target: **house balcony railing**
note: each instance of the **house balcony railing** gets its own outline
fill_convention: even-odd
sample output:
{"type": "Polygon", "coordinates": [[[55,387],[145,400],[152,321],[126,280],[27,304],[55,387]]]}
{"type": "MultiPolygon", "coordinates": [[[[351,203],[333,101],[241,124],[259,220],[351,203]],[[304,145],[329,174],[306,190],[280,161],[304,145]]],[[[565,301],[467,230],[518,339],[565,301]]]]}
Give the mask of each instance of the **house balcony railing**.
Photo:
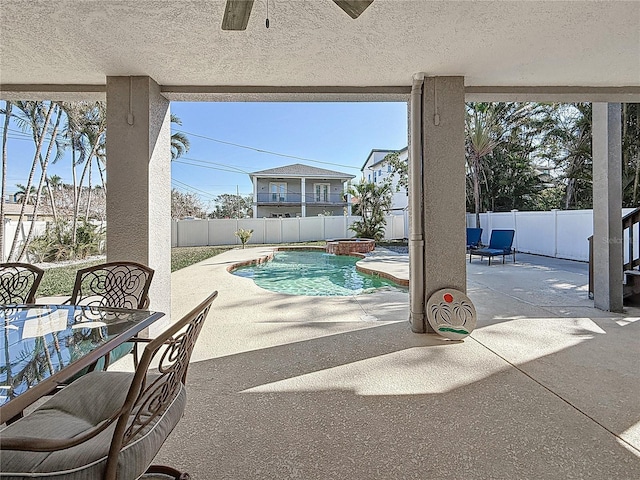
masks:
{"type": "MultiPolygon", "coordinates": [[[[303,202],[303,196],[299,193],[288,193],[284,194],[274,193],[258,193],[257,198],[257,205],[301,205],[303,202]]],[[[342,193],[336,193],[334,194],[316,196],[315,194],[306,194],[304,197],[304,203],[311,205],[347,205],[346,196],[342,193]]]]}

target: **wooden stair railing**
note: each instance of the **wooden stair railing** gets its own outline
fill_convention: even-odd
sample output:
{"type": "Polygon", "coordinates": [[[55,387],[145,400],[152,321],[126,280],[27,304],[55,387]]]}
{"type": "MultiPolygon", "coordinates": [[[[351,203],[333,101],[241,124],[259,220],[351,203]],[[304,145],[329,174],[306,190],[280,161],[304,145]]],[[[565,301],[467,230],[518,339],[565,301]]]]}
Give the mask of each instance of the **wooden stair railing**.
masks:
{"type": "MultiPolygon", "coordinates": [[[[623,271],[629,271],[636,270],[640,273],[640,258],[640,251],[636,251],[634,247],[634,238],[640,231],[640,225],[638,228],[634,227],[640,223],[640,208],[637,208],[622,218],[622,236],[624,244],[622,249],[626,248],[628,260],[623,265],[623,271]],[[628,231],[628,235],[625,240],[625,231],[628,231]]],[[[589,247],[589,298],[593,300],[594,285],[593,262],[593,236],[588,237],[589,247]]]]}

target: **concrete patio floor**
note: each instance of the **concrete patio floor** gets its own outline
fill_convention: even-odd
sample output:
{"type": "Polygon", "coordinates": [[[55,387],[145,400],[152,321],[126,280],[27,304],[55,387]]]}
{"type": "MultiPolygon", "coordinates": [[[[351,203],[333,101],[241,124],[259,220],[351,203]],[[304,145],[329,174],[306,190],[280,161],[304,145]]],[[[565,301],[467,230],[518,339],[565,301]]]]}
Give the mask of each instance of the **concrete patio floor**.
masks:
{"type": "MultiPolygon", "coordinates": [[[[445,341],[439,336],[412,334],[408,321],[408,292],[389,290],[353,297],[308,297],[280,295],[260,289],[250,280],[227,273],[228,265],[269,253],[269,248],[235,249],[172,274],[172,315],[177,319],[215,288],[220,292],[194,351],[188,377],[188,404],[186,413],[155,460],[186,470],[196,479],[553,479],[594,478],[637,479],[640,473],[640,310],[628,308],[623,315],[595,310],[587,296],[587,264],[519,254],[516,263],[492,264],[475,259],[468,267],[468,294],[478,311],[478,326],[463,342],[445,341]]],[[[408,275],[407,256],[379,253],[363,262],[397,276],[408,275]]]]}

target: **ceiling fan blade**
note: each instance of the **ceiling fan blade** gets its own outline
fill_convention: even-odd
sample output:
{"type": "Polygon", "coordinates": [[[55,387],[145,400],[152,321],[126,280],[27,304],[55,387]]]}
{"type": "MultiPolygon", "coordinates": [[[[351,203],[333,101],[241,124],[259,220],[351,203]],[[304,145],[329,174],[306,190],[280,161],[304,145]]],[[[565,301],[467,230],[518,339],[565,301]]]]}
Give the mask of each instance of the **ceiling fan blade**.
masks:
{"type": "Polygon", "coordinates": [[[333,0],[336,4],[352,18],[355,19],[359,17],[369,6],[374,0],[333,0]]]}
{"type": "Polygon", "coordinates": [[[222,24],[222,30],[245,30],[247,26],[254,1],[255,0],[227,0],[222,24]]]}

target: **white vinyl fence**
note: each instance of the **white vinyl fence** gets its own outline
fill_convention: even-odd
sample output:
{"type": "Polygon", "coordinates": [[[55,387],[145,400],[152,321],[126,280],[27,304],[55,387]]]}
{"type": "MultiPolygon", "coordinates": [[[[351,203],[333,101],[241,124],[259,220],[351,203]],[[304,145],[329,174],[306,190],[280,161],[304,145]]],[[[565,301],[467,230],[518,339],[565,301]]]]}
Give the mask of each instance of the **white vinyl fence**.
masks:
{"type": "MultiPolygon", "coordinates": [[[[18,248],[21,248],[26,238],[31,227],[31,221],[22,222],[18,230],[18,222],[9,220],[5,222],[4,231],[4,252],[0,252],[2,255],[1,261],[6,261],[10,252],[12,243],[17,231],[18,239],[18,248]]],[[[46,221],[36,221],[34,227],[34,231],[33,238],[45,232],[47,223],[46,221]]]]}
{"type": "MultiPolygon", "coordinates": [[[[488,212],[480,215],[480,225],[483,230],[482,235],[482,244],[489,244],[491,229],[512,229],[516,232],[513,245],[518,252],[529,253],[574,260],[588,261],[588,239],[593,233],[593,210],[571,210],[567,211],[553,210],[549,212],[526,212],[516,211],[500,213],[488,212]]],[[[467,213],[467,226],[475,228],[475,214],[467,213]]],[[[634,209],[622,209],[623,216],[634,209]]]]}
{"type": "MultiPolygon", "coordinates": [[[[355,216],[319,216],[315,217],[275,218],[222,219],[200,220],[184,220],[172,222],[172,247],[219,245],[230,245],[241,244],[235,233],[238,229],[253,230],[253,234],[247,244],[274,244],[324,240],[338,238],[349,238],[354,237],[354,232],[348,228],[361,217],[355,216]]],[[[388,215],[384,238],[389,240],[407,238],[406,215],[388,215]]]]}
{"type": "MultiPolygon", "coordinates": [[[[360,216],[320,216],[300,218],[280,218],[189,220],[172,222],[172,247],[219,245],[239,245],[241,241],[233,234],[240,228],[254,230],[249,244],[269,244],[290,243],[354,237],[354,232],[348,229],[360,216]]],[[[549,212],[526,212],[516,211],[496,213],[490,212],[481,214],[482,242],[488,244],[492,229],[515,229],[514,246],[518,252],[529,253],[574,260],[588,261],[588,237],[593,234],[593,210],[554,210],[549,212]]],[[[385,240],[408,238],[408,214],[403,215],[388,215],[385,233],[385,240]]],[[[17,227],[17,221],[6,221],[5,226],[5,250],[2,254],[2,261],[6,261],[17,227]]],[[[17,233],[20,246],[28,234],[31,222],[24,222],[17,233]]],[[[37,221],[35,227],[35,236],[45,232],[47,222],[37,221]]],[[[467,226],[475,227],[475,214],[467,213],[467,226]]],[[[634,243],[637,252],[640,232],[636,231],[634,235],[634,243]]],[[[633,209],[622,209],[623,216],[633,209]]],[[[628,241],[628,232],[625,232],[625,246],[628,241]]],[[[624,248],[625,260],[628,255],[628,248],[624,248]]]]}

